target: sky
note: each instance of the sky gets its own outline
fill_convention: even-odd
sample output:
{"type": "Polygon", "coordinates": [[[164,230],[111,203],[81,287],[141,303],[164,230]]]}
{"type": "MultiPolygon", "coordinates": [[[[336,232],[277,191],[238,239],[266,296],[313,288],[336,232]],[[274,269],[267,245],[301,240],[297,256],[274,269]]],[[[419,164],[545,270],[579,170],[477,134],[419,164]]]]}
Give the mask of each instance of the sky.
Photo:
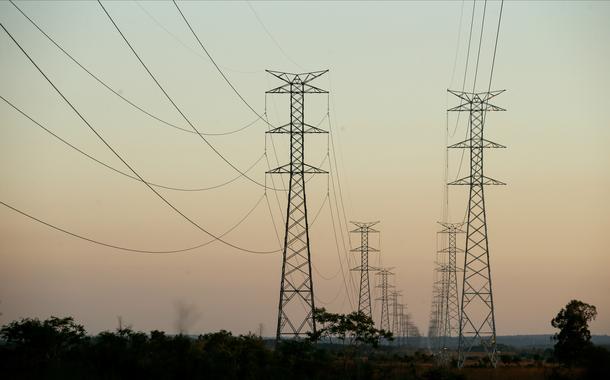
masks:
{"type": "MultiPolygon", "coordinates": [[[[350,312],[357,297],[346,269],[357,265],[355,254],[343,252],[347,236],[345,221],[379,221],[380,236],[373,239],[382,252],[370,258],[374,265],[394,267],[394,281],[416,325],[425,333],[428,326],[438,225],[442,213],[446,143],[462,141],[467,125],[445,110],[460,103],[445,90],[461,89],[466,71],[466,89],[471,89],[477,71],[477,91],[488,90],[500,2],[487,2],[478,72],[475,65],[484,3],[476,2],[469,66],[466,61],[472,2],[186,2],[179,5],[211,56],[248,104],[275,126],[288,122],[289,106],[287,95],[265,95],[265,91],[282,84],[264,70],[296,72],[331,70],[311,83],[331,93],[306,96],[306,122],[332,130],[334,150],[325,136],[307,136],[306,161],[332,171],[332,176],[318,175],[307,183],[314,285],[317,304],[335,312],[350,312]]],[[[507,89],[494,103],[508,110],[488,115],[485,137],[509,147],[485,153],[485,173],[509,185],[485,189],[497,335],[551,333],[550,319],[572,298],[596,305],[599,317],[590,325],[594,334],[610,334],[610,261],[605,229],[610,227],[610,97],[606,91],[610,86],[610,2],[504,2],[491,89],[507,89]]],[[[258,330],[261,323],[267,336],[275,333],[282,255],[246,253],[216,242],[190,252],[167,254],[137,254],[97,245],[60,233],[2,206],[0,217],[0,324],[22,317],[72,316],[92,333],[117,328],[118,317],[136,329],[176,331],[180,308],[191,311],[190,333],[227,329],[239,334],[258,330]]],[[[194,246],[210,239],[157,198],[144,184],[110,170],[66,146],[2,101],[0,105],[0,200],[39,219],[99,241],[144,250],[170,250],[194,246]]],[[[199,46],[171,2],[104,2],[105,7],[166,91],[198,130],[217,134],[251,126],[233,134],[204,137],[236,167],[258,182],[271,184],[264,153],[273,167],[288,162],[288,139],[284,136],[266,137],[264,123],[235,94],[199,46]]],[[[240,175],[195,135],[164,124],[138,111],[99,84],[47,40],[10,2],[1,2],[0,22],[103,138],[148,181],[171,187],[208,188],[231,180],[240,175]]],[[[185,129],[190,128],[141,66],[96,2],[20,2],[16,4],[73,57],[119,93],[161,119],[185,129]]],[[[227,185],[206,191],[159,190],[172,204],[209,231],[220,235],[245,218],[225,239],[235,245],[257,251],[279,250],[287,194],[268,190],[242,177],[227,185]]],[[[0,31],[0,94],[58,136],[111,167],[129,171],[62,100],[4,31],[0,31]]],[[[468,195],[465,188],[450,188],[449,220],[462,220],[468,195]]],[[[448,159],[450,181],[468,172],[467,159],[460,165],[460,152],[451,152],[448,159]]],[[[286,179],[273,178],[276,187],[286,186],[286,179]]]]}

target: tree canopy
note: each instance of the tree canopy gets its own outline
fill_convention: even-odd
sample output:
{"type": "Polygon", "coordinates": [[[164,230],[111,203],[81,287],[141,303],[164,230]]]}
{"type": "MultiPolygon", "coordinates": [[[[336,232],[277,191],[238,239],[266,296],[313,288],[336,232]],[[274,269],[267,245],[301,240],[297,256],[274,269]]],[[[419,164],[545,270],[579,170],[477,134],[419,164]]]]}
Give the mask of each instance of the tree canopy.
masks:
{"type": "Polygon", "coordinates": [[[339,340],[344,344],[346,343],[355,345],[368,344],[377,347],[381,339],[393,340],[392,333],[381,329],[376,329],[373,320],[362,312],[358,311],[352,312],[348,314],[337,314],[328,312],[323,308],[317,308],[314,313],[314,318],[319,325],[316,333],[310,333],[310,340],[314,341],[318,341],[325,338],[331,340],[334,338],[339,340]]]}
{"type": "Polygon", "coordinates": [[[578,300],[571,300],[557,315],[551,322],[552,326],[560,330],[553,338],[556,342],[555,347],[555,355],[560,362],[570,365],[576,364],[581,361],[588,350],[592,347],[591,338],[591,334],[588,325],[588,323],[595,319],[597,315],[596,307],[578,300]]]}

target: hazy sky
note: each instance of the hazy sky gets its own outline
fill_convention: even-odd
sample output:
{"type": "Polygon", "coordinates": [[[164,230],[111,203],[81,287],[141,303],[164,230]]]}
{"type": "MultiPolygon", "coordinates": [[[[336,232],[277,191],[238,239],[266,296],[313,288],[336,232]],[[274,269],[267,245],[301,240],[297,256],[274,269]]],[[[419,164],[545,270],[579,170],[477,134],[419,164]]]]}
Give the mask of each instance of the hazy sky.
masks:
{"type": "MultiPolygon", "coordinates": [[[[265,112],[265,91],[280,84],[263,70],[297,71],[331,70],[314,83],[332,94],[306,97],[306,120],[313,125],[323,119],[329,102],[347,220],[380,220],[382,258],[373,257],[371,262],[395,267],[396,282],[420,331],[427,332],[437,225],[442,203],[446,109],[458,103],[445,90],[462,86],[472,2],[269,2],[185,3],[180,6],[206,47],[239,91],[258,112],[265,112]]],[[[510,148],[486,152],[486,175],[509,183],[506,187],[486,188],[486,201],[498,335],[551,332],[550,319],[573,297],[598,306],[599,318],[591,325],[594,333],[610,334],[610,260],[605,229],[610,227],[610,95],[610,2],[505,2],[492,88],[507,89],[495,102],[509,111],[487,117],[486,137],[510,148]]],[[[267,336],[275,332],[282,255],[243,254],[218,242],[188,253],[148,255],[122,252],[75,239],[0,207],[0,324],[25,316],[72,315],[92,332],[116,328],[118,315],[137,329],[175,331],[177,303],[191,305],[200,315],[191,332],[227,329],[241,334],[264,324],[267,336]]],[[[104,242],[148,250],[182,249],[210,239],[168,208],[141,183],[120,175],[73,151],[0,100],[0,200],[51,223],[104,242]]],[[[173,187],[210,187],[234,178],[237,174],[194,135],[171,128],[139,112],[100,85],[58,50],[8,2],[1,2],[0,21],[94,127],[149,181],[173,187]]],[[[228,87],[196,42],[171,2],[106,2],[107,9],[164,87],[199,130],[214,133],[238,129],[257,118],[228,87]]],[[[17,2],[22,9],[76,59],[126,97],[162,119],[190,128],[152,82],[96,2],[17,2]]],[[[50,130],[91,155],[123,171],[127,170],[61,99],[2,30],[0,40],[0,94],[50,130]]],[[[160,191],[175,205],[210,231],[221,234],[256,206],[246,221],[225,237],[229,242],[258,251],[279,248],[262,187],[242,178],[219,189],[197,192],[160,191]]],[[[307,183],[310,220],[321,210],[310,232],[318,304],[336,312],[352,308],[345,294],[338,256],[344,268],[357,262],[336,249],[327,194],[328,179],[320,175],[307,183]]],[[[241,132],[225,136],[208,136],[208,140],[241,170],[250,167],[265,151],[265,124],[260,122],[241,132]]],[[[487,4],[477,90],[487,90],[500,3],[487,4]]],[[[269,121],[280,126],[289,119],[286,95],[267,96],[269,121]]],[[[307,161],[316,166],[325,159],[327,138],[307,136],[307,161]]],[[[452,220],[461,220],[466,204],[466,188],[451,188],[450,204],[452,220]]],[[[267,193],[276,222],[280,226],[286,195],[267,193]]],[[[275,137],[280,164],[288,161],[286,136],[275,137]]],[[[265,182],[265,159],[249,172],[257,181],[265,182]]],[[[449,155],[450,179],[456,178],[461,155],[449,155]]],[[[449,142],[462,141],[466,125],[460,121],[449,142]]],[[[478,46],[479,24],[475,21],[472,50],[478,46]]],[[[473,54],[466,83],[473,83],[473,54]]],[[[450,115],[449,130],[453,133],[456,115],[450,115]]],[[[475,8],[480,23],[483,1],[475,8]]]]}

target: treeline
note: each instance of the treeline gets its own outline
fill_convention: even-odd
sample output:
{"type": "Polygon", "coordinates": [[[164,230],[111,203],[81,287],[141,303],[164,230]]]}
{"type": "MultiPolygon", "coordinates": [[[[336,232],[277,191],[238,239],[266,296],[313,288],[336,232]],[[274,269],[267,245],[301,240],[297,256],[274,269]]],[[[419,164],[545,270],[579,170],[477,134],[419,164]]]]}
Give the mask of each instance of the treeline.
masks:
{"type": "Polygon", "coordinates": [[[347,345],[342,348],[313,343],[307,340],[281,342],[275,347],[269,347],[260,337],[252,335],[235,336],[226,331],[206,334],[195,337],[180,335],[168,335],[160,331],[153,331],[148,334],[127,328],[120,328],[113,332],[103,332],[95,336],[89,336],[83,327],[70,318],[52,318],[42,321],[35,319],[24,319],[10,323],[0,330],[0,374],[7,379],[171,379],[373,379],[429,379],[435,372],[417,370],[415,363],[432,362],[431,356],[419,353],[415,356],[398,355],[374,348],[370,345],[347,345]]]}
{"type": "MultiPolygon", "coordinates": [[[[486,356],[473,356],[466,359],[466,368],[456,369],[455,351],[451,353],[452,359],[443,365],[434,356],[421,351],[406,351],[402,348],[379,344],[393,341],[391,333],[375,328],[372,320],[357,311],[346,315],[329,313],[320,308],[314,312],[319,325],[317,332],[302,340],[284,340],[275,345],[255,335],[234,336],[230,332],[222,331],[197,336],[169,335],[161,331],[142,333],[126,327],[92,336],[70,317],[42,320],[26,318],[9,323],[0,329],[0,376],[4,379],[276,379],[383,379],[428,380],[477,379],[490,375],[489,360],[486,356]]],[[[582,379],[610,379],[610,351],[591,343],[587,323],[595,317],[596,311],[593,306],[572,300],[553,320],[552,324],[561,330],[554,336],[555,344],[554,349],[518,351],[508,346],[498,345],[500,359],[496,371],[497,378],[521,378],[563,380],[582,379]]],[[[482,346],[474,351],[484,351],[482,346]]]]}

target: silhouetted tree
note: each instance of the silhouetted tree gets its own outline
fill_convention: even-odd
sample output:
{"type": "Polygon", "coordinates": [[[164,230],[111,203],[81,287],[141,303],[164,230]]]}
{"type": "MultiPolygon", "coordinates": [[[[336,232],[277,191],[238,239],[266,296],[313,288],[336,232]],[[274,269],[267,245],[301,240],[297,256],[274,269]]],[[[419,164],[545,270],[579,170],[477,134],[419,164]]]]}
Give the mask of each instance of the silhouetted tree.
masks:
{"type": "Polygon", "coordinates": [[[376,329],[372,319],[360,311],[347,314],[337,314],[328,312],[323,308],[317,308],[314,312],[314,318],[316,322],[320,324],[316,333],[309,333],[309,339],[312,341],[317,341],[324,338],[337,338],[344,344],[346,343],[358,345],[363,344],[371,344],[374,348],[378,346],[381,339],[384,338],[389,340],[393,339],[392,333],[381,329],[376,329]]]}
{"type": "Polygon", "coordinates": [[[556,341],[554,353],[557,359],[561,362],[570,366],[580,362],[586,353],[592,346],[591,339],[591,335],[587,324],[595,318],[597,314],[596,307],[578,300],[572,300],[563,308],[551,322],[552,326],[561,330],[552,337],[556,341]]]}
{"type": "Polygon", "coordinates": [[[6,345],[1,355],[8,370],[16,373],[26,370],[33,374],[41,373],[50,369],[57,370],[63,366],[63,362],[68,360],[81,352],[88,342],[85,330],[83,326],[75,323],[72,317],[61,318],[51,317],[43,322],[38,319],[24,318],[20,320],[11,322],[0,329],[0,336],[6,345]]]}

